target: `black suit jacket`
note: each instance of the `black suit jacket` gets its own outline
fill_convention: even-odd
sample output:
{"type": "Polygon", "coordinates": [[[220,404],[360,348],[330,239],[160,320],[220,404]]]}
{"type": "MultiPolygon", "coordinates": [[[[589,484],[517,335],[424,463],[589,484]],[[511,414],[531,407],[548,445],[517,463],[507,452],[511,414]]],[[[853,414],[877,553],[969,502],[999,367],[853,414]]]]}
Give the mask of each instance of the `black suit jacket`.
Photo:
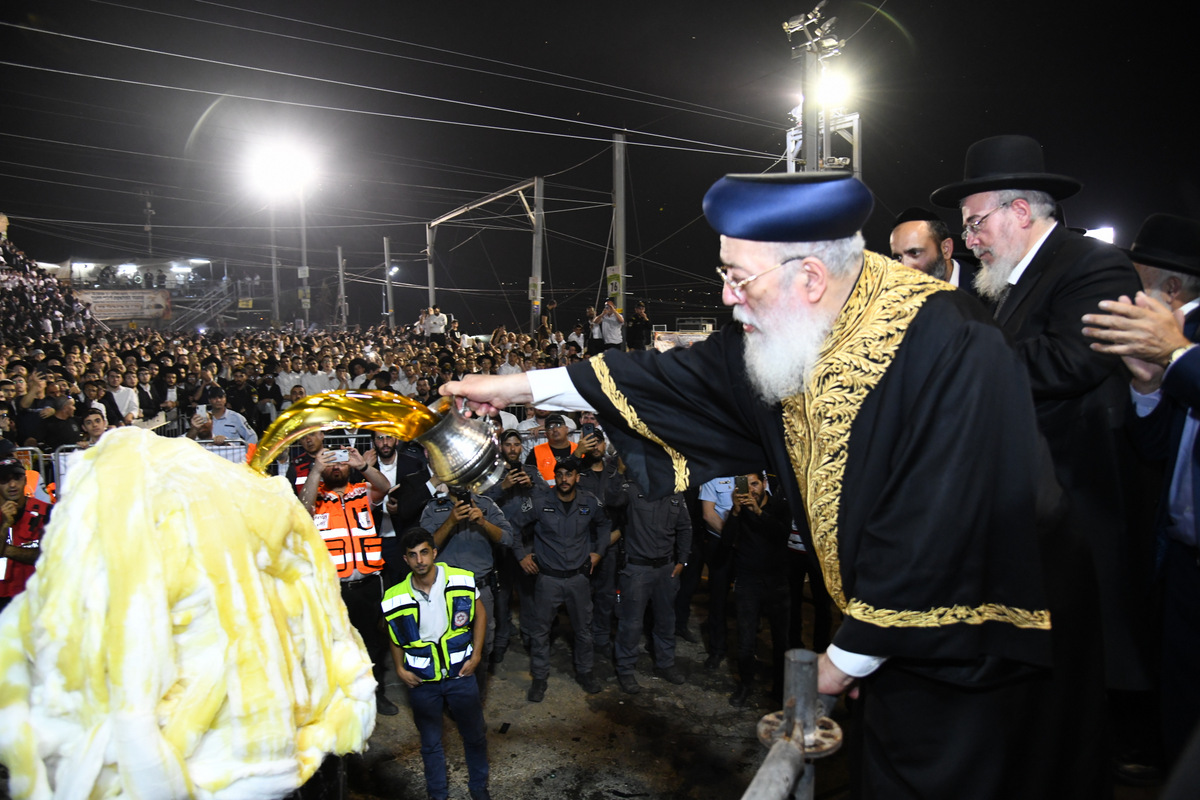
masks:
{"type": "Polygon", "coordinates": [[[391,496],[398,500],[398,510],[390,515],[397,536],[401,536],[410,528],[419,526],[420,518],[425,506],[433,496],[428,487],[428,482],[432,479],[429,470],[422,466],[419,470],[398,477],[391,496]]]}
{"type": "Polygon", "coordinates": [[[139,384],[137,388],[139,403],[144,419],[149,419],[154,416],[160,411],[164,396],[157,386],[152,383],[148,391],[139,384]]]}
{"type": "Polygon", "coordinates": [[[959,281],[958,288],[963,291],[987,304],[979,295],[974,285],[974,280],[975,276],[978,271],[978,264],[965,262],[961,260],[955,259],[959,267],[959,281]]]}
{"type": "Polygon", "coordinates": [[[1029,372],[1039,426],[1049,445],[1057,476],[1070,501],[1070,531],[1090,548],[1098,583],[1104,638],[1107,684],[1112,688],[1135,690],[1148,687],[1148,678],[1136,632],[1140,605],[1133,565],[1142,561],[1133,549],[1130,491],[1135,460],[1125,428],[1129,375],[1118,357],[1094,353],[1082,331],[1081,316],[1097,311],[1099,301],[1134,295],[1142,287],[1130,261],[1119,249],[1056,225],[995,315],[1029,372]]]}
{"type": "MultiPolygon", "coordinates": [[[[1138,451],[1147,458],[1162,463],[1165,469],[1158,502],[1155,528],[1158,536],[1159,558],[1165,545],[1167,528],[1170,522],[1170,487],[1173,480],[1185,424],[1189,412],[1200,412],[1200,348],[1193,348],[1177,360],[1165,374],[1162,385],[1162,398],[1152,413],[1143,418],[1132,415],[1130,421],[1138,451]]],[[[1188,314],[1184,330],[1189,339],[1196,341],[1200,332],[1200,308],[1188,314]]],[[[1194,447],[1191,456],[1192,460],[1193,498],[1200,498],[1200,453],[1194,447]]]]}

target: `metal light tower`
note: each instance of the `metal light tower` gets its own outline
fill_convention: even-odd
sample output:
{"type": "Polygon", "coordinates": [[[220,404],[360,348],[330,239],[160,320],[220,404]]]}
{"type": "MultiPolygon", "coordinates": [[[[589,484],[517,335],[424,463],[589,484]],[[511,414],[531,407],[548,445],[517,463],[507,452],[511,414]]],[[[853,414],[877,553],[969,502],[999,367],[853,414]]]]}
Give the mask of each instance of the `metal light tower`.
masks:
{"type": "Polygon", "coordinates": [[[837,18],[831,17],[823,21],[821,11],[827,0],[821,0],[810,12],[796,16],[783,23],[783,28],[792,44],[792,58],[801,60],[802,97],[800,103],[791,113],[797,124],[788,130],[785,156],[788,172],[841,168],[851,168],[856,176],[861,178],[861,130],[858,112],[849,113],[820,96],[819,81],[825,77],[825,61],[839,55],[846,42],[833,37],[832,30],[837,18]],[[851,158],[835,158],[831,151],[831,136],[837,134],[852,145],[851,158]],[[803,38],[793,38],[793,34],[803,34],[803,38]]]}

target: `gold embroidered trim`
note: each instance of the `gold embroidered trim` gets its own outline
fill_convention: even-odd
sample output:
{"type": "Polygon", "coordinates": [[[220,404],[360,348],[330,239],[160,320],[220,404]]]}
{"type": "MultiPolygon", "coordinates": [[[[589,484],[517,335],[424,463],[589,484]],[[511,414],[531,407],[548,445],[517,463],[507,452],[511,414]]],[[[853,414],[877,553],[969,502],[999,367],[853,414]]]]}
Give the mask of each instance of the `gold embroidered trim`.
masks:
{"type": "Polygon", "coordinates": [[[663,448],[673,463],[675,481],[674,492],[681,492],[687,489],[689,483],[690,471],[685,457],[678,451],[668,445],[656,435],[649,428],[640,418],[624,394],[618,389],[602,354],[589,360],[603,392],[625,421],[634,431],[663,448]]]}
{"type": "Polygon", "coordinates": [[[839,510],[851,426],[866,398],[888,369],[911,321],[930,295],[955,288],[868,250],[857,284],[838,316],[810,376],[806,391],[783,400],[783,422],[790,459],[804,497],[810,528],[827,588],[840,609],[848,613],[848,602],[842,587],[837,536],[839,510]]]}
{"type": "Polygon", "coordinates": [[[1051,630],[1050,611],[1032,611],[995,604],[987,604],[973,608],[965,606],[942,607],[921,611],[897,611],[877,608],[858,600],[851,600],[844,609],[846,615],[862,621],[883,627],[936,627],[954,624],[980,625],[986,622],[999,622],[1011,624],[1019,628],[1051,630]]]}

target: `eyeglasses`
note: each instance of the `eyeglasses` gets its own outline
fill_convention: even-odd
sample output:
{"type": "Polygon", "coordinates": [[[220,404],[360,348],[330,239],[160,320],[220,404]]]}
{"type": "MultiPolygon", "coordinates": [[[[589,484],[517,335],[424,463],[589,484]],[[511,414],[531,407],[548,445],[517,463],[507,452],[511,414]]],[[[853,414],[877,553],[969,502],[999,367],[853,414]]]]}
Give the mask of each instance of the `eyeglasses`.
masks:
{"type": "Polygon", "coordinates": [[[967,221],[961,235],[965,241],[969,235],[977,235],[983,227],[987,219],[993,214],[1000,210],[1009,206],[1010,202],[1005,202],[973,221],[967,221]]]}
{"type": "Polygon", "coordinates": [[[726,286],[734,293],[741,293],[746,286],[757,279],[763,276],[781,268],[787,263],[805,258],[807,256],[796,256],[785,260],[768,269],[740,280],[733,280],[729,275],[730,267],[717,267],[716,271],[726,286]]]}

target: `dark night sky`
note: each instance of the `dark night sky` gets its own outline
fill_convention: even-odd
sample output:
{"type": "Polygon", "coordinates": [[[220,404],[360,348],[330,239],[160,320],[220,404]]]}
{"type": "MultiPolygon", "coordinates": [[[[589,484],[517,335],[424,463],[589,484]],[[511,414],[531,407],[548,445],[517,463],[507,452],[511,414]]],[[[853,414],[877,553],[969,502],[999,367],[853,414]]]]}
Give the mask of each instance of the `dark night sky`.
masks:
{"type": "MultiPolygon", "coordinates": [[[[608,256],[611,132],[628,130],[630,293],[648,299],[653,317],[716,312],[717,242],[698,214],[704,189],[723,172],[777,170],[798,74],[780,23],[812,7],[805,2],[415,3],[404,0],[232,3],[161,0],[8,2],[0,15],[0,208],[12,218],[12,240],[39,260],[145,256],[141,191],[153,193],[156,255],[198,255],[228,259],[231,275],[249,274],[267,263],[268,214],[243,186],[242,158],[252,141],[277,130],[306,138],[319,153],[322,177],[308,195],[309,258],[316,284],[334,275],[336,246],[342,245],[352,274],[381,275],[383,235],[400,261],[421,259],[425,220],[534,174],[547,177],[547,291],[561,303],[560,325],[568,323],[593,299],[608,256]]],[[[968,144],[997,133],[1027,133],[1043,142],[1049,169],[1082,179],[1086,189],[1064,206],[1071,225],[1115,225],[1118,244],[1128,244],[1142,218],[1157,210],[1200,217],[1200,173],[1179,107],[1194,94],[1182,20],[1139,18],[1137,8],[1035,3],[886,2],[882,5],[830,0],[824,13],[839,17],[834,33],[849,40],[834,66],[854,75],[863,123],[863,175],[879,201],[866,231],[869,245],[883,251],[892,215],[960,176],[968,144]]],[[[517,206],[498,205],[438,234],[439,284],[439,302],[475,329],[528,318],[529,237],[517,206]]],[[[297,213],[283,206],[277,213],[285,266],[298,264],[297,213]]],[[[380,290],[359,284],[351,321],[375,322],[380,290]]],[[[400,321],[414,315],[424,292],[397,291],[400,321]]],[[[424,265],[413,263],[397,280],[424,282],[424,265]]]]}

